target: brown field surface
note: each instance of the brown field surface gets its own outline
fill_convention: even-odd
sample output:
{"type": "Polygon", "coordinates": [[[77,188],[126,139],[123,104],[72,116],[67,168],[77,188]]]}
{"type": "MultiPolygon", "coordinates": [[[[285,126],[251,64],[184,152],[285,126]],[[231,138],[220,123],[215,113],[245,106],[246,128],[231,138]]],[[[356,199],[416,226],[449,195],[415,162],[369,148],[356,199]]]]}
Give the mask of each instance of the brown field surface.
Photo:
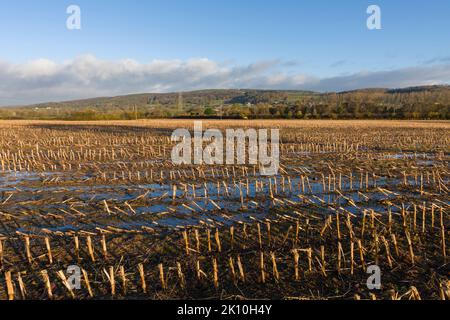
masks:
{"type": "Polygon", "coordinates": [[[140,120],[134,121],[73,122],[51,121],[0,121],[0,299],[333,299],[450,299],[449,264],[449,237],[450,121],[385,121],[203,120],[203,128],[240,128],[280,129],[280,170],[276,176],[263,176],[255,165],[174,165],[171,160],[171,133],[176,128],[192,129],[194,120],[140,120]],[[377,265],[382,273],[380,290],[367,288],[368,267],[377,265]],[[80,287],[72,288],[69,266],[80,272],[80,287]]]}
{"type": "MultiPolygon", "coordinates": [[[[226,127],[230,126],[245,127],[282,128],[298,128],[304,127],[308,128],[315,127],[371,127],[404,128],[437,128],[450,129],[450,121],[440,120],[427,121],[425,120],[282,120],[279,119],[275,120],[201,120],[205,127],[226,127]]],[[[155,119],[150,120],[118,121],[59,121],[27,120],[0,120],[0,126],[23,125],[55,124],[66,125],[93,125],[134,126],[156,128],[175,128],[192,126],[195,120],[173,119],[155,119]]]]}

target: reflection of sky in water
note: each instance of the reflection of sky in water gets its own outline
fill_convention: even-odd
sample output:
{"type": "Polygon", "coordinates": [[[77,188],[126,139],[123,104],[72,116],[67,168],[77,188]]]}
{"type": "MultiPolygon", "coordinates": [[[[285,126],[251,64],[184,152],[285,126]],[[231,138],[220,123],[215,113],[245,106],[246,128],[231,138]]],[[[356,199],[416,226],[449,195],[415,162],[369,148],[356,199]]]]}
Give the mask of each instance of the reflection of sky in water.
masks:
{"type": "MultiPolygon", "coordinates": [[[[209,199],[214,201],[221,209],[220,211],[212,202],[204,199],[205,183],[195,183],[195,198],[193,197],[192,184],[177,184],[176,200],[172,200],[172,186],[170,181],[165,184],[154,183],[148,184],[136,184],[61,186],[27,186],[27,183],[52,179],[57,177],[64,181],[70,181],[75,177],[59,172],[36,173],[32,172],[0,172],[0,191],[14,194],[11,209],[39,210],[43,214],[50,213],[61,214],[60,208],[70,212],[70,205],[59,200],[73,197],[73,201],[79,201],[81,205],[80,210],[89,215],[93,208],[84,206],[93,204],[99,208],[103,208],[102,201],[107,200],[112,210],[116,204],[130,215],[106,216],[102,209],[95,211],[93,221],[78,221],[76,217],[64,216],[63,225],[58,225],[59,221],[49,228],[46,224],[41,227],[54,231],[66,232],[70,231],[93,230],[110,226],[126,230],[139,230],[143,226],[151,228],[173,228],[179,226],[197,225],[201,221],[208,224],[215,223],[229,225],[238,222],[250,221],[252,217],[262,220],[272,212],[279,210],[286,214],[292,213],[291,205],[272,202],[269,196],[269,177],[256,176],[263,186],[255,189],[255,177],[249,177],[248,191],[246,180],[237,178],[235,185],[229,169],[230,178],[226,179],[229,194],[220,180],[220,195],[217,194],[217,181],[206,183],[206,189],[209,199]],[[132,204],[135,214],[123,207],[125,202],[131,202],[139,197],[145,198],[145,205],[141,203],[132,204]],[[43,203],[26,205],[19,203],[30,199],[44,200],[43,203]],[[242,210],[240,199],[240,186],[243,192],[246,208],[242,210]],[[194,210],[189,210],[183,204],[194,210]]],[[[322,178],[318,176],[314,179],[314,170],[310,167],[290,167],[299,172],[305,172],[310,175],[309,184],[305,181],[305,195],[310,203],[303,203],[300,177],[291,176],[292,193],[286,177],[284,193],[281,176],[277,177],[278,194],[275,194],[274,177],[271,178],[275,197],[282,200],[289,199],[299,204],[301,210],[312,210],[318,213],[329,214],[334,212],[329,206],[336,208],[340,207],[358,216],[365,209],[372,209],[379,213],[384,213],[387,209],[384,200],[395,201],[396,196],[371,189],[369,193],[362,191],[368,198],[367,200],[356,191],[359,187],[359,174],[355,172],[352,192],[347,177],[343,175],[342,186],[344,197],[334,193],[323,192],[322,178]],[[354,207],[345,197],[354,201],[359,208],[354,207]]],[[[377,186],[396,192],[401,196],[407,193],[409,198],[419,197],[417,193],[397,189],[403,182],[401,178],[396,179],[381,177],[377,179],[377,186]]],[[[435,160],[428,154],[416,154],[384,154],[383,158],[414,160],[421,166],[434,166],[435,160]]],[[[29,233],[33,228],[39,233],[40,225],[18,230],[29,233]]],[[[408,182],[414,186],[414,178],[408,175],[408,182]]],[[[207,179],[216,180],[212,175],[207,175],[207,179]]],[[[295,156],[307,155],[307,153],[299,152],[295,156]]],[[[32,221],[33,217],[23,217],[27,221],[32,221]]],[[[397,208],[393,207],[391,211],[396,212],[397,208]]],[[[336,187],[339,180],[336,176],[336,187]]],[[[325,185],[328,189],[328,179],[325,185]]]]}

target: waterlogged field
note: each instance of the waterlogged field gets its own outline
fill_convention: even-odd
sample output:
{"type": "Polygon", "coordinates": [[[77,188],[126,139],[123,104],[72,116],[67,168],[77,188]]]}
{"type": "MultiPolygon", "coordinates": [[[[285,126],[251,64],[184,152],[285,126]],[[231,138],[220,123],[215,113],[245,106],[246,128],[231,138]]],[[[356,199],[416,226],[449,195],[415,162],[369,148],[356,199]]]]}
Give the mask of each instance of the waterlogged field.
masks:
{"type": "Polygon", "coordinates": [[[180,299],[244,299],[257,298],[282,299],[450,299],[449,267],[448,263],[450,126],[450,122],[346,121],[203,121],[203,128],[280,128],[280,169],[277,176],[261,176],[256,165],[173,165],[171,159],[173,144],[169,138],[175,128],[193,128],[193,121],[159,120],[153,121],[83,123],[0,121],[0,299],[180,299]],[[381,269],[380,289],[370,290],[366,284],[374,264],[381,269]]]}

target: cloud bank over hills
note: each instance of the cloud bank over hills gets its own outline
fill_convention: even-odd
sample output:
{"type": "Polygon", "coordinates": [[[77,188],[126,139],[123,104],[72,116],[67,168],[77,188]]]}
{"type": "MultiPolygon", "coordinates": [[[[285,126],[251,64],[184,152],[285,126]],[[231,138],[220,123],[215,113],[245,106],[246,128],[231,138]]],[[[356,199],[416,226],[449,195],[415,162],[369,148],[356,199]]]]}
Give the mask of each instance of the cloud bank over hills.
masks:
{"type": "Polygon", "coordinates": [[[223,88],[286,89],[323,91],[341,91],[373,87],[392,88],[426,85],[446,84],[450,83],[450,63],[443,61],[406,68],[373,72],[367,71],[341,76],[322,78],[311,75],[287,71],[285,62],[278,60],[262,61],[244,65],[221,63],[205,58],[199,58],[187,60],[155,60],[148,63],[140,63],[131,59],[116,61],[103,60],[91,55],[84,55],[62,63],[58,63],[47,59],[39,59],[24,63],[11,63],[0,60],[0,105],[15,105],[41,102],[80,99],[103,96],[113,96],[133,93],[150,92],[154,93],[184,91],[212,88],[223,88]]]}

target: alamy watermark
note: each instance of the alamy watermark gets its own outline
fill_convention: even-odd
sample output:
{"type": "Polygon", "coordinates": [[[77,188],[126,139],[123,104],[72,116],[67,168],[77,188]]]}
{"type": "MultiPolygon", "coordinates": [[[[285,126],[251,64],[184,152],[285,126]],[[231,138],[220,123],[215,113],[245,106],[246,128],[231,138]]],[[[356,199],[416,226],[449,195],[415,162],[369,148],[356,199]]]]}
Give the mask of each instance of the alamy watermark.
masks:
{"type": "Polygon", "coordinates": [[[367,19],[366,24],[368,29],[371,30],[378,30],[382,29],[381,22],[381,8],[377,5],[370,5],[367,9],[366,13],[370,15],[367,19]]]}
{"type": "Polygon", "coordinates": [[[377,265],[369,265],[367,269],[366,273],[370,275],[367,280],[366,284],[368,289],[371,290],[380,290],[381,288],[381,270],[379,266],[377,265]]]}
{"type": "Polygon", "coordinates": [[[70,289],[73,290],[80,290],[81,288],[81,270],[80,266],[72,265],[67,268],[66,272],[67,278],[67,283],[70,289]]]}
{"type": "Polygon", "coordinates": [[[66,26],[68,30],[81,30],[81,8],[77,5],[71,5],[67,7],[66,12],[69,16],[66,21],[66,26]]]}
{"type": "MultiPolygon", "coordinates": [[[[74,4],[67,7],[66,12],[69,16],[66,21],[66,26],[68,30],[81,30],[81,10],[80,6],[74,4]]],[[[376,5],[368,5],[366,12],[369,16],[366,21],[366,25],[369,30],[382,30],[381,21],[381,10],[380,6],[376,5]]]]}
{"type": "Polygon", "coordinates": [[[279,129],[270,129],[270,143],[268,129],[225,129],[225,139],[220,129],[209,129],[203,132],[202,121],[194,121],[193,137],[188,129],[176,129],[173,133],[171,137],[172,142],[180,142],[172,148],[171,156],[172,162],[177,165],[185,164],[206,165],[221,165],[225,164],[230,165],[242,165],[246,164],[259,166],[261,175],[277,175],[279,168],[279,129]]]}

